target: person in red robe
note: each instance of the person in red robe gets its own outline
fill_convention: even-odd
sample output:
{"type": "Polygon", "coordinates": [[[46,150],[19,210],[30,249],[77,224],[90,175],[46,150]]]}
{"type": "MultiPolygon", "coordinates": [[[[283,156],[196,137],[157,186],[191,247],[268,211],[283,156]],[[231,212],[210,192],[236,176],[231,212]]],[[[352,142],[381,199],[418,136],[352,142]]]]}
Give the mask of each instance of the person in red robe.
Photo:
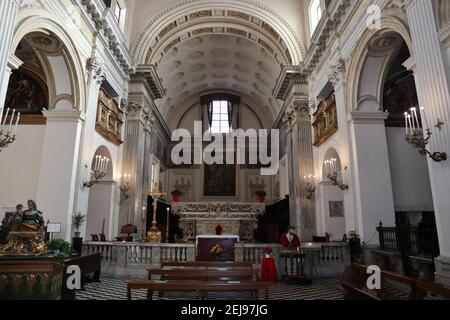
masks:
{"type": "Polygon", "coordinates": [[[298,237],[295,233],[295,229],[292,225],[288,228],[288,232],[282,235],[280,241],[281,245],[286,249],[296,250],[300,245],[300,241],[298,237]]]}

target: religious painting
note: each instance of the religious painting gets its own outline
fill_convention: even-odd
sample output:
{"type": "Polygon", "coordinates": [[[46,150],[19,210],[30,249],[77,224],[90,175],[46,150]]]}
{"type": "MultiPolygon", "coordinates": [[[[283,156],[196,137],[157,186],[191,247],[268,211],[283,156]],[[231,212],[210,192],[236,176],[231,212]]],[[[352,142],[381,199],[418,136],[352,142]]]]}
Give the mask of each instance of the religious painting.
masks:
{"type": "Polygon", "coordinates": [[[344,216],[344,212],[343,201],[329,201],[329,208],[330,218],[343,218],[344,216]]]}
{"type": "Polygon", "coordinates": [[[47,108],[47,98],[45,85],[39,80],[37,76],[33,76],[33,74],[24,70],[19,69],[11,74],[7,92],[5,108],[16,109],[17,112],[24,114],[40,114],[43,108],[47,108]]]}
{"type": "Polygon", "coordinates": [[[236,197],[236,165],[219,164],[207,165],[205,163],[204,170],[204,196],[209,197],[236,197]]]}

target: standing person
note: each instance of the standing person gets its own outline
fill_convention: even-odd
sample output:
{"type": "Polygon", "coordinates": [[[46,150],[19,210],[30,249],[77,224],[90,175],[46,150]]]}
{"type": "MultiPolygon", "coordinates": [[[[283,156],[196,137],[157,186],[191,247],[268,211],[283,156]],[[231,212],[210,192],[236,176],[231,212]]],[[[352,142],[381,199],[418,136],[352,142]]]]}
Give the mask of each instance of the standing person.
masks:
{"type": "Polygon", "coordinates": [[[287,233],[283,234],[281,237],[280,242],[286,250],[287,249],[292,250],[296,250],[300,245],[300,241],[298,237],[295,233],[295,227],[291,226],[288,229],[287,233]]]}

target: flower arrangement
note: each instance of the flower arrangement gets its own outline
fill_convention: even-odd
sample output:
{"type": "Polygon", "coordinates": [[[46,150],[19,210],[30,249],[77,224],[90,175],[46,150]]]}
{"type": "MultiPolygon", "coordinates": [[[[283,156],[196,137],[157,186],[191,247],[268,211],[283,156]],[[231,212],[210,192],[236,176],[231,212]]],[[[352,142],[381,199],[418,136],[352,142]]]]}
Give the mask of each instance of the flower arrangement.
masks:
{"type": "Polygon", "coordinates": [[[210,251],[211,255],[216,255],[218,256],[223,253],[224,249],[218,244],[216,244],[216,245],[212,247],[210,251]]]}

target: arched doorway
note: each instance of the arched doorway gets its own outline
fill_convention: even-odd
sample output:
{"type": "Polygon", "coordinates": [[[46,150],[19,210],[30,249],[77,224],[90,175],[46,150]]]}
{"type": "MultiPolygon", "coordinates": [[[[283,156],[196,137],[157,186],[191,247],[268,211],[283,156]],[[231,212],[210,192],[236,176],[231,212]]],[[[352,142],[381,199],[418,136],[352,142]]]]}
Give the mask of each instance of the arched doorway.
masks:
{"type": "Polygon", "coordinates": [[[355,182],[359,188],[355,197],[358,214],[358,227],[366,243],[378,244],[379,236],[376,227],[381,222],[384,227],[395,227],[396,249],[403,254],[394,261],[382,255],[383,260],[376,261],[384,268],[394,272],[403,272],[410,276],[416,275],[412,263],[412,256],[435,256],[439,254],[437,247],[437,236],[435,224],[433,204],[427,160],[406,138],[405,114],[415,108],[420,130],[422,125],[420,106],[417,96],[413,71],[414,59],[411,55],[411,43],[408,34],[392,16],[386,21],[382,30],[366,33],[355,51],[352,69],[350,99],[353,104],[352,117],[350,124],[355,163],[355,182]],[[391,261],[386,264],[382,261],[391,261]]]}
{"type": "Polygon", "coordinates": [[[110,164],[107,169],[105,177],[101,179],[99,183],[90,187],[86,226],[86,238],[90,239],[92,235],[97,235],[99,239],[102,239],[101,235],[104,235],[106,240],[111,240],[111,227],[113,224],[113,205],[112,201],[114,193],[113,168],[113,164],[110,152],[105,146],[101,146],[97,150],[94,155],[92,162],[93,166],[97,156],[104,157],[110,160],[110,164]]]}

